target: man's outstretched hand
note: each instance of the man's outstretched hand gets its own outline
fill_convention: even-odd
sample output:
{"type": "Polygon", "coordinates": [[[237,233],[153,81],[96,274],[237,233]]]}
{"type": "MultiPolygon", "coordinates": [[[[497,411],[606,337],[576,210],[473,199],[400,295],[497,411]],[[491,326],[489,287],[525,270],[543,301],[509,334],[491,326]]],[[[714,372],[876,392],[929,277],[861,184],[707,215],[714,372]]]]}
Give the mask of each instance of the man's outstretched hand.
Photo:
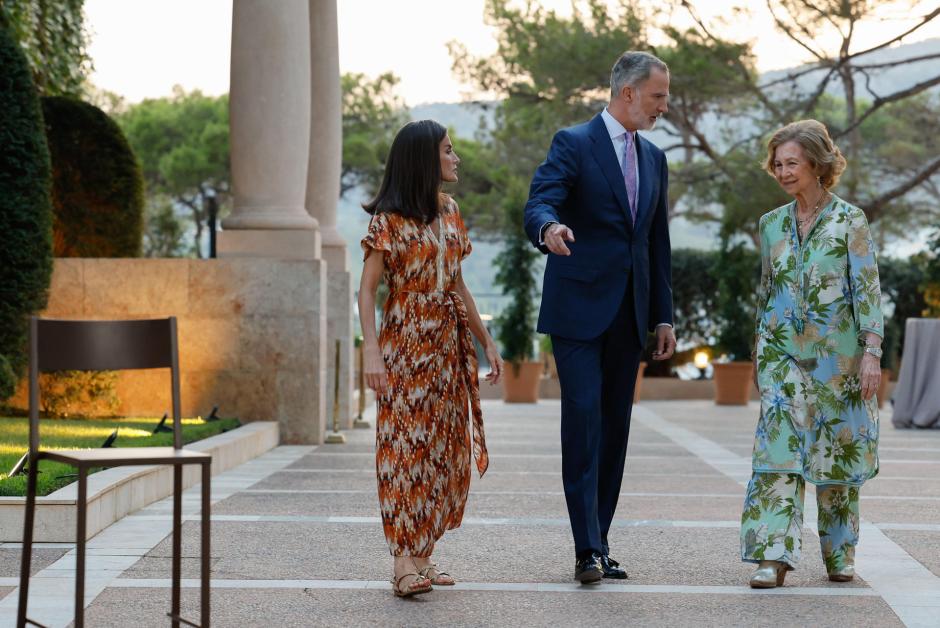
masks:
{"type": "Polygon", "coordinates": [[[574,242],[575,238],[572,230],[563,224],[557,223],[549,225],[544,234],[543,241],[547,248],[554,254],[565,256],[570,256],[571,252],[565,243],[566,241],[570,242],[574,242]]]}

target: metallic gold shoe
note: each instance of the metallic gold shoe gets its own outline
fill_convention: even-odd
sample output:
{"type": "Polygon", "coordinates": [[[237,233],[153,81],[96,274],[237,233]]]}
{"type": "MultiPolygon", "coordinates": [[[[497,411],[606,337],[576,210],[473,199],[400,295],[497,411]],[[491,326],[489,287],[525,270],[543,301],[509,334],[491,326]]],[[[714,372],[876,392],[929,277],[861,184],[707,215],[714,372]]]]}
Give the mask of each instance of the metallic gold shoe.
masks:
{"type": "Polygon", "coordinates": [[[837,582],[848,582],[853,580],[855,573],[853,564],[847,564],[839,569],[829,572],[828,577],[830,581],[837,582]]]}
{"type": "Polygon", "coordinates": [[[785,577],[787,572],[787,564],[777,561],[761,561],[761,562],[750,578],[749,584],[751,588],[774,588],[779,586],[783,586],[785,577]]]}

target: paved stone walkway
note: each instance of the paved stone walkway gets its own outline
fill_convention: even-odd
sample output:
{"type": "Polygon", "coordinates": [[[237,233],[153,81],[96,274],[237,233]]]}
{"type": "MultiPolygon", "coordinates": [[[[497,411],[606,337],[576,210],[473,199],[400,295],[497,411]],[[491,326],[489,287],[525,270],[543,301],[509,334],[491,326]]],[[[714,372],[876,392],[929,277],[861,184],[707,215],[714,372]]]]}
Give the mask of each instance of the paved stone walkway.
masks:
{"type": "MultiPolygon", "coordinates": [[[[806,524],[803,562],[781,589],[754,592],[745,586],[752,567],[738,561],[738,523],[757,407],[729,408],[706,402],[648,402],[636,407],[618,517],[611,535],[612,553],[631,573],[627,583],[581,587],[572,582],[573,552],[560,477],[559,402],[546,401],[534,406],[493,403],[483,403],[492,466],[483,480],[474,479],[463,527],[444,536],[435,555],[440,565],[460,580],[459,586],[406,600],[393,598],[389,586],[390,562],[378,518],[371,431],[347,431],[348,444],[314,447],[282,447],[213,480],[213,625],[222,627],[406,625],[529,626],[585,625],[702,626],[940,626],[940,431],[901,431],[890,428],[889,409],[883,415],[881,475],[862,490],[862,528],[855,583],[838,584],[827,581],[812,520],[806,524]]],[[[169,500],[165,500],[111,525],[91,541],[86,618],[88,626],[165,626],[169,599],[169,500]]],[[[71,615],[72,546],[38,545],[31,616],[52,626],[67,626],[71,615]]],[[[198,487],[187,494],[184,530],[184,615],[197,619],[198,487]]],[[[12,625],[15,614],[19,546],[0,545],[0,626],[12,625]]]]}

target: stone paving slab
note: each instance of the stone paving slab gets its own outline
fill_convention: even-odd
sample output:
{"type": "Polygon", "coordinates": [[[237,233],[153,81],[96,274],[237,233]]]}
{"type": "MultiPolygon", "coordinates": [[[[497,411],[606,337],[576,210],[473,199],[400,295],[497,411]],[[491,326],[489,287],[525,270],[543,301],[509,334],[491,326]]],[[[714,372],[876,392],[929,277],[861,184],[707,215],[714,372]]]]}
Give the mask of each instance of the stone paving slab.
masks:
{"type": "MultiPolygon", "coordinates": [[[[477,591],[439,591],[405,600],[394,598],[389,591],[314,589],[301,590],[261,589],[236,590],[216,589],[212,591],[213,625],[253,627],[372,626],[596,626],[750,626],[774,628],[804,627],[808,624],[888,628],[901,625],[888,606],[877,597],[826,597],[823,605],[818,597],[806,596],[672,594],[603,592],[600,586],[596,592],[540,593],[477,591]]],[[[167,591],[156,589],[131,589],[108,588],[85,614],[89,626],[115,626],[126,620],[128,608],[134,607],[134,628],[164,627],[167,591]]],[[[197,592],[185,589],[182,601],[189,617],[196,617],[197,592]]]]}
{"type": "Polygon", "coordinates": [[[924,458],[919,457],[915,459],[910,457],[906,460],[894,459],[888,459],[882,455],[880,459],[880,468],[879,475],[883,474],[887,476],[906,477],[912,477],[936,479],[940,474],[940,458],[937,459],[939,463],[927,462],[929,463],[921,462],[924,458]]]}
{"type": "MultiPolygon", "coordinates": [[[[0,577],[19,577],[20,571],[20,563],[22,554],[20,549],[4,548],[0,548],[0,577]]],[[[30,573],[34,574],[55,562],[69,550],[65,549],[56,549],[34,548],[32,552],[30,573]]]]}
{"type": "MultiPolygon", "coordinates": [[[[523,452],[527,455],[535,454],[546,455],[561,455],[561,447],[557,435],[547,439],[525,441],[516,438],[504,440],[497,435],[487,435],[487,449],[490,454],[498,456],[519,454],[523,452]]],[[[630,442],[629,451],[631,455],[691,457],[691,453],[669,442],[653,443],[636,443],[630,442]]],[[[344,445],[329,445],[320,448],[310,456],[316,458],[331,456],[340,456],[374,454],[374,443],[370,442],[361,443],[351,443],[344,445]]]]}
{"type": "MultiPolygon", "coordinates": [[[[682,457],[677,459],[671,456],[662,456],[639,458],[628,450],[626,462],[626,471],[636,470],[641,471],[660,468],[668,464],[669,471],[685,473],[715,474],[715,470],[705,463],[692,457],[682,457]]],[[[538,457],[512,456],[514,455],[490,455],[490,471],[536,471],[541,472],[550,471],[561,474],[561,457],[547,454],[538,457]]],[[[371,470],[375,469],[374,456],[359,455],[348,457],[337,455],[311,456],[294,462],[289,468],[305,468],[326,469],[333,468],[371,470]]]]}
{"type": "MultiPolygon", "coordinates": [[[[891,476],[884,476],[880,475],[865,483],[860,493],[862,497],[869,495],[892,496],[935,497],[940,503],[940,476],[932,480],[926,479],[913,481],[909,479],[905,480],[890,479],[891,476]]],[[[899,476],[903,477],[913,477],[911,476],[899,476]]]]}
{"type": "MultiPolygon", "coordinates": [[[[272,494],[262,493],[240,493],[217,505],[214,514],[245,514],[260,513],[276,515],[333,515],[378,516],[379,508],[375,494],[370,491],[347,494],[319,493],[315,494],[299,493],[272,494]]],[[[622,496],[617,510],[618,516],[629,519],[702,520],[732,520],[739,517],[743,499],[743,491],[739,494],[719,497],[689,495],[680,497],[670,496],[622,496]]],[[[480,491],[471,491],[468,499],[467,512],[480,517],[538,517],[565,516],[567,511],[564,498],[560,491],[556,494],[485,494],[480,491]]]]}
{"type": "MultiPolygon", "coordinates": [[[[638,474],[628,471],[623,479],[621,492],[677,493],[731,493],[743,495],[743,488],[731,479],[716,475],[701,476],[693,474],[679,475],[658,475],[638,474]]],[[[374,471],[357,473],[337,472],[305,473],[285,472],[273,475],[269,478],[252,486],[250,491],[279,490],[319,490],[342,489],[367,490],[377,494],[377,485],[374,471]]],[[[471,493],[478,491],[540,491],[555,492],[563,490],[561,474],[552,472],[535,475],[507,474],[489,472],[482,478],[474,475],[471,485],[471,493]]]]}
{"type": "MultiPolygon", "coordinates": [[[[382,580],[390,576],[391,565],[379,522],[358,524],[243,522],[217,522],[213,532],[213,579],[317,579],[382,580]],[[357,544],[341,543],[341,539],[357,539],[357,544]]],[[[574,549],[569,529],[562,521],[560,525],[466,525],[446,533],[435,550],[435,560],[457,579],[474,582],[572,582],[574,549]]],[[[609,537],[613,555],[628,571],[630,585],[744,586],[754,566],[734,560],[739,551],[738,528],[671,528],[646,526],[613,528],[609,537]],[[716,562],[715,556],[729,557],[716,562]]],[[[830,587],[820,553],[818,537],[808,532],[804,539],[803,560],[798,569],[788,574],[786,584],[793,587],[830,587]]],[[[126,572],[124,578],[166,578],[170,567],[171,547],[167,539],[126,572]]],[[[184,533],[183,556],[198,556],[198,536],[194,523],[187,523],[184,533]]],[[[184,560],[183,577],[198,578],[198,560],[192,558],[184,560]]],[[[834,588],[868,588],[861,579],[834,588]]]]}
{"type": "MultiPolygon", "coordinates": [[[[738,560],[738,524],[744,488],[733,479],[747,471],[757,407],[717,407],[709,401],[641,403],[633,427],[620,506],[610,537],[613,553],[632,573],[628,583],[579,588],[572,583],[573,549],[561,487],[557,400],[524,407],[486,401],[483,406],[492,457],[489,475],[473,482],[463,526],[443,536],[434,559],[460,579],[462,585],[410,600],[395,599],[386,583],[391,564],[380,525],[374,478],[374,430],[347,430],[348,445],[311,449],[283,448],[282,474],[275,469],[237,479],[213,506],[213,624],[219,626],[518,625],[767,626],[900,626],[896,611],[913,626],[934,626],[940,613],[940,591],[935,591],[940,520],[933,492],[939,483],[940,440],[884,428],[884,480],[863,490],[863,517],[872,522],[874,513],[893,525],[882,532],[865,522],[859,554],[860,572],[870,578],[840,585],[826,580],[815,533],[805,529],[803,559],[781,589],[755,592],[745,585],[753,566],[738,560]]],[[[122,569],[100,574],[105,587],[88,609],[88,626],[126,626],[129,609],[133,609],[135,626],[165,626],[169,597],[169,541],[162,530],[122,569]]],[[[194,503],[187,502],[188,521],[184,524],[184,578],[197,576],[198,529],[194,503]]],[[[127,518],[133,529],[165,528],[168,510],[165,503],[127,518]]],[[[193,620],[197,589],[183,592],[193,620]]]]}
{"type": "Polygon", "coordinates": [[[213,511],[214,515],[236,514],[289,515],[340,515],[363,516],[379,516],[379,507],[377,497],[372,494],[358,493],[339,496],[335,494],[253,494],[239,493],[218,504],[213,511]]]}
{"type": "Polygon", "coordinates": [[[899,522],[932,524],[940,523],[940,502],[867,500],[862,499],[860,506],[861,517],[876,524],[884,522],[889,523],[899,522]]]}
{"type": "MultiPolygon", "coordinates": [[[[504,441],[508,444],[519,444],[524,445],[531,442],[548,443],[560,443],[560,427],[558,423],[547,425],[545,419],[541,418],[536,422],[514,425],[510,427],[501,423],[496,424],[487,423],[486,410],[484,410],[485,431],[487,439],[495,442],[504,441]]],[[[637,424],[632,424],[629,437],[631,443],[640,443],[652,446],[657,445],[668,445],[672,442],[667,438],[637,424]]]]}
{"type": "Polygon", "coordinates": [[[935,575],[940,577],[940,531],[887,530],[886,530],[883,533],[906,551],[935,575]]]}

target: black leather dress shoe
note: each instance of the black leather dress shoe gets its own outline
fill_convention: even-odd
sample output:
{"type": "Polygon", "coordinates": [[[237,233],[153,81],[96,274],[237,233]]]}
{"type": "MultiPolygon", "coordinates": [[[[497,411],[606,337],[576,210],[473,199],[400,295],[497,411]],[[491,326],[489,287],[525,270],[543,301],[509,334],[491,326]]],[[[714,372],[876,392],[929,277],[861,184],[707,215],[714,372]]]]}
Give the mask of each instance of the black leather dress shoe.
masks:
{"type": "Polygon", "coordinates": [[[601,561],[601,555],[595,552],[577,560],[575,570],[575,579],[584,584],[588,584],[600,582],[604,575],[604,570],[601,561]]]}
{"type": "Polygon", "coordinates": [[[628,579],[628,574],[624,569],[620,567],[619,563],[605,554],[601,556],[600,561],[603,572],[603,577],[611,579],[628,579]]]}

